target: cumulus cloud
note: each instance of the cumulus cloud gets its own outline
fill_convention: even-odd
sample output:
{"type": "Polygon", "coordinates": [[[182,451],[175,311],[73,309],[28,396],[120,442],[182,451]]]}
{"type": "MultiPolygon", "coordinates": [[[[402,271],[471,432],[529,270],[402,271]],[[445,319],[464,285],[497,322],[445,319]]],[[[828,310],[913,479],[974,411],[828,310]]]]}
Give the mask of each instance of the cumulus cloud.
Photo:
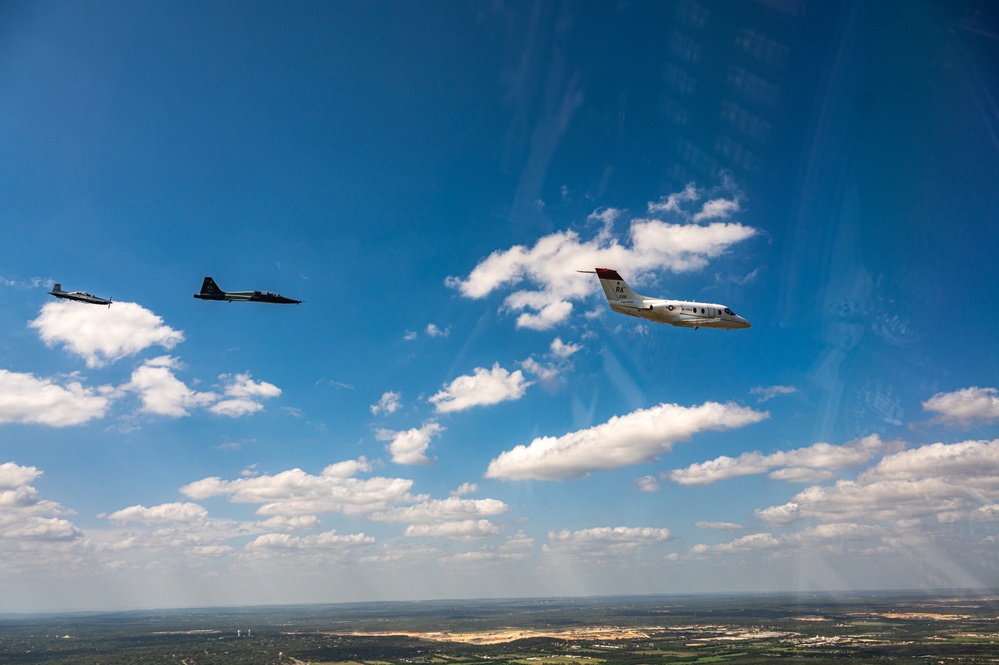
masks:
{"type": "Polygon", "coordinates": [[[407,527],[404,535],[408,537],[443,537],[455,540],[475,540],[497,535],[501,533],[500,527],[485,519],[474,520],[469,519],[458,521],[411,525],[407,527]]]}
{"type": "Polygon", "coordinates": [[[71,380],[61,385],[51,379],[39,378],[29,373],[18,373],[0,369],[0,423],[42,424],[57,427],[78,425],[104,416],[116,395],[116,391],[112,387],[86,388],[79,381],[71,380]]]}
{"type": "Polygon", "coordinates": [[[582,347],[577,344],[563,342],[560,337],[556,337],[550,344],[550,352],[552,356],[558,359],[566,359],[578,352],[582,347]]]}
{"type": "Polygon", "coordinates": [[[674,404],[663,404],[622,416],[617,416],[602,424],[558,437],[540,437],[527,446],[519,445],[491,461],[486,472],[486,477],[507,480],[531,479],[550,480],[584,476],[594,471],[608,470],[651,461],[661,454],[670,450],[674,443],[685,440],[702,431],[731,429],[755,423],[767,418],[769,414],[733,404],[708,402],[700,406],[685,407],[674,404]]]}
{"type": "Polygon", "coordinates": [[[828,523],[808,528],[800,532],[775,535],[767,532],[751,534],[717,545],[696,544],[690,551],[692,555],[701,555],[745,553],[776,550],[830,548],[840,550],[844,549],[848,541],[870,541],[873,546],[879,544],[890,534],[882,527],[852,523],[828,523]]]}
{"type": "Polygon", "coordinates": [[[989,441],[970,441],[953,444],[937,443],[899,452],[885,457],[876,465],[860,474],[856,480],[841,480],[830,486],[812,486],[797,494],[785,504],[756,511],[757,517],[774,524],[789,524],[806,518],[822,522],[894,522],[935,517],[939,521],[954,521],[956,516],[970,515],[999,501],[999,440],[989,441]]]}
{"type": "Polygon", "coordinates": [[[181,369],[181,363],[176,357],[161,356],[146,361],[134,371],[129,382],[123,386],[123,390],[139,393],[143,412],[174,417],[189,416],[191,409],[206,408],[212,413],[235,418],[260,411],[264,408],[259,400],[279,396],[282,390],[271,383],[253,381],[249,373],[219,375],[223,391],[222,396],[214,392],[200,392],[191,389],[175,375],[175,371],[181,369]]]}
{"type": "Polygon", "coordinates": [[[294,536],[287,534],[263,534],[245,546],[245,550],[249,552],[266,551],[302,551],[331,550],[344,551],[357,546],[373,544],[375,539],[362,533],[346,535],[338,535],[334,529],[320,534],[301,536],[294,536]]]}
{"type": "Polygon", "coordinates": [[[148,508],[140,505],[132,506],[115,512],[107,516],[108,521],[121,525],[129,523],[138,523],[148,525],[171,523],[189,524],[206,522],[208,518],[207,510],[198,504],[174,502],[148,508]]]}
{"type": "Polygon", "coordinates": [[[666,528],[632,527],[599,527],[573,531],[565,530],[548,532],[548,542],[543,546],[542,551],[548,555],[578,556],[598,558],[628,554],[664,542],[670,538],[670,531],[666,528]]]}
{"type": "Polygon", "coordinates": [[[359,473],[372,471],[374,469],[365,456],[361,456],[356,460],[348,460],[328,465],[320,474],[324,477],[347,478],[355,476],[359,473]]]}
{"type": "Polygon", "coordinates": [[[999,419],[999,397],[995,388],[970,387],[948,393],[938,393],[922,404],[924,409],[940,414],[938,420],[946,423],[969,424],[975,421],[991,422],[999,419]]]}
{"type": "Polygon", "coordinates": [[[377,430],[375,437],[382,441],[389,441],[388,449],[392,455],[392,461],[398,464],[411,465],[423,465],[432,464],[433,460],[426,456],[426,452],[432,439],[439,436],[446,429],[435,421],[428,421],[422,427],[401,431],[382,429],[377,430]]]}
{"type": "Polygon", "coordinates": [[[218,395],[211,392],[197,392],[190,389],[174,375],[173,371],[181,366],[175,357],[161,356],[147,361],[133,372],[130,382],[123,387],[127,390],[138,392],[142,403],[142,411],[149,413],[177,417],[190,415],[188,409],[208,406],[218,400],[218,395]]]}
{"type": "Polygon", "coordinates": [[[284,531],[307,530],[315,529],[320,526],[320,521],[316,515],[304,515],[291,517],[280,515],[262,521],[255,523],[255,526],[261,529],[269,531],[284,531]]]}
{"type": "Polygon", "coordinates": [[[265,407],[258,400],[275,397],[281,394],[281,389],[270,383],[262,381],[258,382],[252,380],[251,374],[249,372],[236,374],[223,374],[218,377],[223,385],[224,399],[209,407],[209,411],[218,415],[224,415],[230,417],[238,417],[260,411],[265,407]]]}
{"type": "Polygon", "coordinates": [[[441,329],[433,323],[429,323],[425,330],[427,335],[431,337],[447,337],[450,332],[450,328],[441,329]]]}
{"type": "Polygon", "coordinates": [[[378,477],[363,479],[344,476],[345,467],[333,465],[319,475],[313,475],[296,468],[276,474],[230,480],[212,477],[193,482],[181,488],[181,493],[191,499],[200,500],[225,495],[233,503],[261,503],[256,514],[271,516],[302,516],[338,513],[349,515],[363,515],[386,510],[401,504],[408,504],[426,500],[427,496],[410,494],[413,483],[410,479],[378,477]]]}
{"type": "Polygon", "coordinates": [[[387,522],[408,522],[412,524],[423,524],[450,521],[457,521],[497,516],[509,512],[509,506],[500,500],[492,499],[466,499],[453,496],[446,499],[436,500],[425,499],[412,505],[394,508],[370,514],[370,519],[387,522]]]}
{"type": "Polygon", "coordinates": [[[401,404],[401,393],[390,391],[383,393],[378,403],[370,406],[370,410],[373,415],[378,415],[382,413],[392,414],[400,408],[401,404]]]}
{"type": "Polygon", "coordinates": [[[84,359],[88,367],[100,367],[125,357],[132,356],[149,347],[156,345],[169,350],[184,340],[183,333],[164,324],[161,317],[135,303],[117,302],[109,308],[98,307],[67,301],[60,301],[43,305],[39,316],[28,324],[38,331],[42,340],[50,347],[60,344],[68,351],[84,359]]]}
{"type": "Polygon", "coordinates": [[[869,461],[875,454],[890,447],[875,434],[840,446],[820,442],[811,446],[788,451],[780,451],[767,455],[755,451],[745,453],[736,458],[722,456],[706,462],[694,464],[686,468],[669,472],[669,479],[681,484],[707,484],[740,476],[762,474],[776,467],[786,467],[769,474],[772,479],[790,482],[812,482],[832,477],[828,470],[859,466],[869,461]]]}
{"type": "Polygon", "coordinates": [[[636,479],[636,484],[639,490],[640,491],[646,493],[653,493],[658,492],[660,488],[659,483],[655,476],[650,475],[646,475],[636,479]]]}
{"type": "Polygon", "coordinates": [[[429,398],[439,413],[459,411],[478,406],[486,406],[509,400],[520,399],[532,382],[526,380],[521,369],[511,372],[495,363],[492,369],[476,368],[472,375],[466,375],[456,378],[442,390],[429,398]]]}
{"type": "Polygon", "coordinates": [[[16,546],[24,541],[35,542],[56,542],[77,540],[83,536],[82,531],[62,516],[70,513],[56,502],[42,499],[37,489],[30,484],[42,476],[42,471],[32,466],[22,466],[12,462],[0,463],[0,553],[8,546],[16,546]]]}
{"type": "Polygon", "coordinates": [[[759,395],[758,403],[762,403],[781,395],[794,394],[797,390],[794,386],[773,385],[775,386],[757,386],[751,389],[750,394],[759,395]]]}
{"type": "Polygon", "coordinates": [[[744,528],[742,525],[735,523],[725,522],[699,521],[694,524],[695,528],[708,529],[735,530],[740,530],[744,528]]]}
{"type": "Polygon", "coordinates": [[[519,313],[516,326],[539,330],[549,329],[569,318],[574,301],[582,300],[598,289],[594,280],[585,278],[574,271],[599,266],[629,266],[629,279],[640,285],[648,276],[660,271],[687,272],[701,269],[734,245],[755,235],[756,229],[736,223],[723,221],[739,210],[738,193],[715,197],[696,210],[693,205],[703,196],[703,191],[689,184],[683,191],[648,205],[649,218],[631,219],[626,242],[622,242],[614,235],[613,226],[622,215],[617,209],[604,209],[589,218],[602,224],[593,238],[584,239],[576,231],[560,231],[541,238],[531,247],[519,245],[506,250],[498,250],[479,262],[466,278],[450,276],[445,283],[469,298],[482,298],[497,290],[527,282],[535,288],[514,291],[504,300],[504,308],[519,313]],[[670,217],[670,222],[659,219],[654,215],[670,217]]]}
{"type": "Polygon", "coordinates": [[[454,497],[459,497],[468,494],[475,493],[478,489],[477,484],[473,483],[463,483],[449,494],[454,497]]]}

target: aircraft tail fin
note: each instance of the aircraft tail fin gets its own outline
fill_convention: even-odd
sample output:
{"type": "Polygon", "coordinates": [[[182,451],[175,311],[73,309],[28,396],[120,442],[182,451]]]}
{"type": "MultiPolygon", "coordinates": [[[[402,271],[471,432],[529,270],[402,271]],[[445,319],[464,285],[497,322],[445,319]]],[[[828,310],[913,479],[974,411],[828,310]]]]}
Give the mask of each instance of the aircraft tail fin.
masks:
{"type": "Polygon", "coordinates": [[[642,300],[642,297],[635,293],[622,278],[616,270],[605,268],[596,268],[595,271],[599,279],[608,301],[612,303],[624,300],[629,301],[637,301],[642,300]]]}
{"type": "Polygon", "coordinates": [[[224,293],[210,276],[205,276],[200,295],[210,297],[208,298],[219,297],[223,297],[224,293]]]}
{"type": "Polygon", "coordinates": [[[55,292],[62,292],[61,283],[55,283],[53,288],[52,291],[55,292]]]}

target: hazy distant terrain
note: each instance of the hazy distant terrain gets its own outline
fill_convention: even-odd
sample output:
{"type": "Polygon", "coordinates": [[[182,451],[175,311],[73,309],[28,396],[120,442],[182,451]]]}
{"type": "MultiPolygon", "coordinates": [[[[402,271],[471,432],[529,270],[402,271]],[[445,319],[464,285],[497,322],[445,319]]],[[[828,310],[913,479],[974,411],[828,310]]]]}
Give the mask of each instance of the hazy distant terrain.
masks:
{"type": "Polygon", "coordinates": [[[67,615],[9,616],[0,618],[0,663],[76,664],[153,663],[336,663],[344,665],[434,664],[571,665],[640,665],[656,663],[761,663],[793,657],[795,663],[852,662],[910,662],[999,663],[999,594],[971,595],[945,594],[646,597],[348,604],[340,605],[203,609],[67,615]]]}

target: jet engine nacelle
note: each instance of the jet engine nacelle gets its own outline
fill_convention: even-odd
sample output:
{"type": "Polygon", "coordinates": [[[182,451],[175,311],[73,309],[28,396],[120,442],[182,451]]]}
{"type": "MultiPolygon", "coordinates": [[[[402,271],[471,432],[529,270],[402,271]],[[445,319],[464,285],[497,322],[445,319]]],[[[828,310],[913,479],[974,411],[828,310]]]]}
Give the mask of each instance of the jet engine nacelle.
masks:
{"type": "Polygon", "coordinates": [[[651,305],[649,309],[666,316],[674,316],[680,312],[680,307],[669,303],[658,303],[660,304],[651,305]]]}

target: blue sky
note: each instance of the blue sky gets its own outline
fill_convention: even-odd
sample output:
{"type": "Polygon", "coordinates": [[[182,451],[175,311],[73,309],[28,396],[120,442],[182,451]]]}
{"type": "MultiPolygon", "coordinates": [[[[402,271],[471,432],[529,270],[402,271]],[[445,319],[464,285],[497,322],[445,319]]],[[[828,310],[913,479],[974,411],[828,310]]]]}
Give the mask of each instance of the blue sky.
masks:
{"type": "Polygon", "coordinates": [[[999,541],[999,365],[995,351],[999,156],[995,12],[985,3],[682,2],[642,3],[6,3],[0,17],[0,285],[0,611],[19,611],[473,597],[996,586],[999,541]],[[615,268],[642,294],[723,303],[754,323],[745,331],[686,330],[611,313],[594,276],[576,273],[599,266],[615,268]],[[297,307],[193,300],[205,274],[228,290],[265,289],[306,301],[297,307]],[[56,300],[46,293],[56,284],[114,299],[110,309],[56,300]]]}

